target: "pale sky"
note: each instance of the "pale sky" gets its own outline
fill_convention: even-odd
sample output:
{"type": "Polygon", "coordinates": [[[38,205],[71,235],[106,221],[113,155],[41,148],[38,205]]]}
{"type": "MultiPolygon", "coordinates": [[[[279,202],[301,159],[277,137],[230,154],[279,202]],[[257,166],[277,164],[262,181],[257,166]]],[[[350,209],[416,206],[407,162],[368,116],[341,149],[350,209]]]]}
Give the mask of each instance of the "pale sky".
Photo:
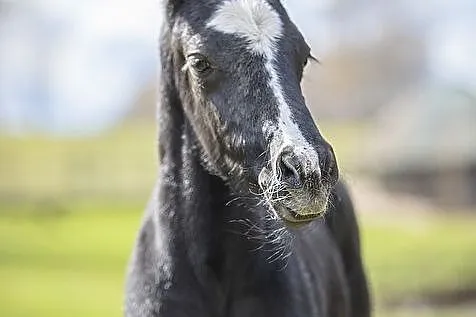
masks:
{"type": "MultiPolygon", "coordinates": [[[[94,132],[112,125],[128,108],[147,83],[154,83],[157,71],[158,32],[161,19],[159,0],[85,0],[79,1],[65,0],[13,1],[14,9],[0,20],[0,130],[20,132],[31,128],[46,131],[70,134],[94,132]]],[[[389,19],[400,21],[402,27],[417,32],[424,31],[427,35],[429,70],[435,81],[456,83],[476,89],[476,40],[476,1],[468,0],[451,1],[447,0],[418,2],[407,0],[395,1],[391,3],[369,0],[360,2],[367,5],[353,6],[339,19],[334,19],[333,0],[284,0],[291,16],[308,40],[312,40],[313,53],[321,58],[341,40],[365,43],[380,34],[381,25],[389,19]]]]}

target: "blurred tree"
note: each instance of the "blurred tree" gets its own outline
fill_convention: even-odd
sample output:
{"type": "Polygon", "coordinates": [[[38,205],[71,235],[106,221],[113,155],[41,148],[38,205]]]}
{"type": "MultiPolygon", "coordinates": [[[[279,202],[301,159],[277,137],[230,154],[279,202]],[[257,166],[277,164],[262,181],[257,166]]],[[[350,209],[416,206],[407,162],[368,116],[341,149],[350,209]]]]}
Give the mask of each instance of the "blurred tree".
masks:
{"type": "Polygon", "coordinates": [[[304,91],[312,110],[322,117],[347,118],[362,117],[373,114],[375,110],[384,105],[397,94],[417,84],[425,74],[426,69],[425,58],[425,45],[419,36],[401,32],[396,29],[388,29],[383,32],[381,37],[374,41],[365,43],[365,45],[343,44],[322,58],[323,67],[311,67],[304,79],[304,91]]]}
{"type": "Polygon", "coordinates": [[[365,158],[362,168],[371,174],[377,176],[387,188],[395,192],[402,192],[428,198],[439,205],[454,206],[476,206],[476,142],[474,142],[476,134],[476,97],[472,93],[462,89],[439,85],[424,89],[420,87],[398,97],[379,113],[377,120],[379,124],[364,152],[365,158]]]}

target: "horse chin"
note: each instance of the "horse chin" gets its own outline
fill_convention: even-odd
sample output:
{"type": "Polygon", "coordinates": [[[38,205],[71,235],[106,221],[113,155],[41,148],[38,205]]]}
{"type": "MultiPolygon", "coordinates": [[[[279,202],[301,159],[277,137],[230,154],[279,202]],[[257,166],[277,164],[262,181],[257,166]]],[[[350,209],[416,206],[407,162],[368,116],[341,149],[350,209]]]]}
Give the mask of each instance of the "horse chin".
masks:
{"type": "Polygon", "coordinates": [[[308,224],[318,219],[323,217],[327,209],[327,199],[323,200],[325,201],[315,203],[315,204],[299,208],[301,209],[295,209],[285,205],[288,204],[280,204],[276,206],[273,206],[277,214],[285,224],[286,226],[294,228],[303,226],[308,224]]]}
{"type": "Polygon", "coordinates": [[[323,217],[328,209],[329,199],[329,195],[327,192],[323,192],[314,199],[304,199],[303,196],[307,196],[302,193],[299,195],[301,199],[297,199],[289,194],[283,197],[289,197],[281,199],[267,204],[277,219],[281,220],[288,228],[300,228],[323,217]]]}

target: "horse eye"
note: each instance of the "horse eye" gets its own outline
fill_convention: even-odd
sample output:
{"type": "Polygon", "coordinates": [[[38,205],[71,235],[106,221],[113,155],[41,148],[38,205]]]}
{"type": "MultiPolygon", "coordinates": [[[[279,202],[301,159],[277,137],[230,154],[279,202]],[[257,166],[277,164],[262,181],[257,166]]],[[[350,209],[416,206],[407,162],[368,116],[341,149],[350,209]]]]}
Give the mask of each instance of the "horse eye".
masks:
{"type": "Polygon", "coordinates": [[[203,74],[211,70],[211,65],[206,59],[206,58],[200,55],[192,55],[189,64],[197,73],[202,74],[203,74]]]}

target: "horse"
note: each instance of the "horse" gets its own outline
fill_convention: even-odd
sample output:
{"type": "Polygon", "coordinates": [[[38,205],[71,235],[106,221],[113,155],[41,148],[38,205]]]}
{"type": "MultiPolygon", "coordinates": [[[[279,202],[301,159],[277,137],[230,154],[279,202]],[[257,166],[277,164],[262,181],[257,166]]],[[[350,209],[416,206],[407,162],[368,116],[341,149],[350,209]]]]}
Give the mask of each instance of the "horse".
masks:
{"type": "Polygon", "coordinates": [[[306,105],[300,86],[304,68],[313,58],[308,45],[279,0],[164,0],[164,20],[160,40],[160,101],[158,105],[158,145],[159,171],[157,181],[145,213],[128,268],[125,290],[124,311],[126,317],[195,317],[274,316],[365,317],[370,315],[369,291],[360,251],[359,230],[350,196],[339,175],[333,148],[320,133],[306,105]]]}

